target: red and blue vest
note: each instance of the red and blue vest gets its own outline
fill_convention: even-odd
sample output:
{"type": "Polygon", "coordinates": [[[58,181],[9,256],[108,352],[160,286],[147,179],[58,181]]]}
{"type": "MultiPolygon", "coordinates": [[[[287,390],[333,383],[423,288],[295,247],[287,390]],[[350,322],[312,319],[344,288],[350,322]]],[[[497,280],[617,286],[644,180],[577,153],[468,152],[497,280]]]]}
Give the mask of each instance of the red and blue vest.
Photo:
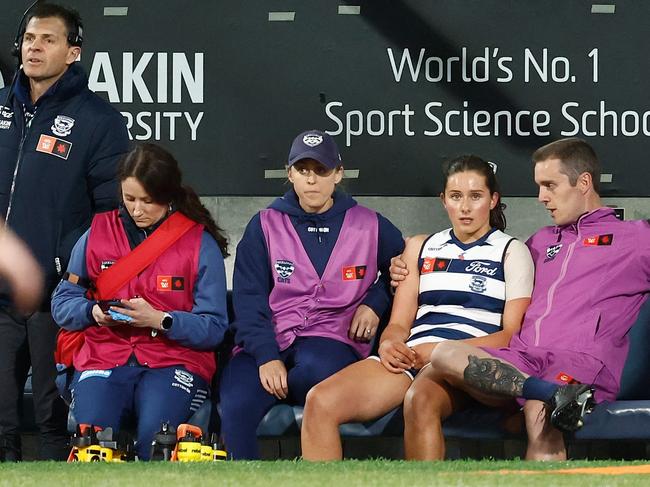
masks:
{"type": "MultiPolygon", "coordinates": [[[[120,324],[110,327],[90,326],[84,330],[85,344],[75,353],[73,363],[76,370],[108,369],[125,364],[133,353],[140,364],[153,368],[183,365],[190,371],[199,375],[209,382],[217,369],[213,351],[199,351],[182,346],[159,332],[154,338],[151,333],[152,329],[131,327],[127,324],[120,324]]],[[[180,311],[191,312],[193,305],[193,289],[197,276],[200,246],[204,229],[202,225],[196,225],[162,253],[157,259],[116,293],[115,298],[128,299],[137,296],[142,297],[156,309],[163,311],[180,311]]],[[[98,214],[93,219],[87,243],[86,262],[89,279],[94,282],[101,272],[131,251],[127,236],[117,210],[98,214]]]]}
{"type": "Polygon", "coordinates": [[[322,276],[319,277],[288,215],[273,209],[265,209],[260,212],[262,230],[266,240],[274,283],[269,299],[276,338],[280,351],[288,348],[297,336],[316,336],[334,339],[350,345],[362,357],[366,357],[370,350],[370,344],[355,342],[348,337],[349,326],[356,310],[365,297],[369,288],[377,279],[378,218],[375,212],[357,204],[346,212],[339,236],[322,276]]]}

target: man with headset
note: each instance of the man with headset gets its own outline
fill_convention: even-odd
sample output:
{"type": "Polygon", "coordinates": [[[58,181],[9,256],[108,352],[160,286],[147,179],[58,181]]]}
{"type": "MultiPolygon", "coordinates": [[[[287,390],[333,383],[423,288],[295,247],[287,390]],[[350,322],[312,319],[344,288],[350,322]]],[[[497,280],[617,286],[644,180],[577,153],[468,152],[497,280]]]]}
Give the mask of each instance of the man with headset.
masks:
{"type": "Polygon", "coordinates": [[[0,92],[0,209],[8,226],[25,241],[37,259],[45,274],[45,298],[36,312],[26,315],[16,309],[7,293],[0,289],[0,458],[9,461],[20,460],[19,412],[26,375],[31,361],[36,425],[40,428],[40,459],[64,459],[67,452],[66,411],[55,386],[56,369],[53,358],[57,328],[51,317],[49,295],[65,270],[72,246],[88,227],[93,214],[116,207],[118,192],[115,172],[118,160],[128,149],[129,141],[124,120],[116,110],[89,90],[87,76],[76,60],[80,54],[82,41],[82,24],[78,13],[58,5],[39,2],[24,15],[16,39],[15,50],[21,66],[11,84],[0,92]]]}

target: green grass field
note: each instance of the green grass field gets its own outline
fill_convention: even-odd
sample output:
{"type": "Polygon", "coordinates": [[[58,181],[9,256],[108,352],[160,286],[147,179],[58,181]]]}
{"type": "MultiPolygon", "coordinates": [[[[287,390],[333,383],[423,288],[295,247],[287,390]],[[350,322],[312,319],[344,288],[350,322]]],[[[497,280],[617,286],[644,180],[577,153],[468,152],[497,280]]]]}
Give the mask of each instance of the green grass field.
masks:
{"type": "Polygon", "coordinates": [[[312,464],[299,461],[253,462],[225,462],[185,464],[176,463],[72,464],[45,462],[33,462],[0,465],[0,485],[6,486],[117,486],[176,487],[207,485],[230,486],[316,486],[339,487],[375,485],[400,486],[484,486],[501,485],[513,487],[527,486],[640,486],[650,485],[650,474],[620,474],[619,467],[646,468],[646,462],[592,461],[578,461],[555,463],[538,463],[518,461],[475,461],[413,462],[378,460],[312,464]],[[557,473],[558,469],[611,467],[611,474],[557,473]]]}

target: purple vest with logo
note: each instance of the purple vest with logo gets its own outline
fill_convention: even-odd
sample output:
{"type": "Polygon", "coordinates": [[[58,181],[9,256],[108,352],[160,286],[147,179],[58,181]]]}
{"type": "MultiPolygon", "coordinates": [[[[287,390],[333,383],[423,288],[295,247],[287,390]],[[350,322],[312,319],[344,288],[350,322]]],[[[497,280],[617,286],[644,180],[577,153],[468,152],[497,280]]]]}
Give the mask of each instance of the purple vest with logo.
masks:
{"type": "Polygon", "coordinates": [[[357,205],[346,211],[340,233],[322,276],[318,276],[288,215],[273,209],[265,209],[260,212],[262,230],[267,244],[274,283],[269,300],[276,337],[280,350],[288,348],[297,336],[316,336],[334,339],[352,346],[361,357],[366,357],[371,349],[369,344],[355,342],[347,336],[352,318],[377,276],[378,219],[375,212],[364,207],[357,205]]]}

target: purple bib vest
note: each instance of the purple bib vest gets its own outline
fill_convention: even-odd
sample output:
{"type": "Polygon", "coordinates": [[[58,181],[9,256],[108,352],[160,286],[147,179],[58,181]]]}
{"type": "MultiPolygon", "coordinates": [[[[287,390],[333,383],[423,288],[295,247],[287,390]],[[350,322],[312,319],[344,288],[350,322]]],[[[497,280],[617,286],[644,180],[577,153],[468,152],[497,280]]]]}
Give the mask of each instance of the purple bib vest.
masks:
{"type": "Polygon", "coordinates": [[[260,212],[262,230],[266,240],[274,283],[269,300],[276,337],[280,350],[288,348],[297,336],[316,336],[334,339],[346,343],[356,350],[360,357],[367,357],[371,345],[355,342],[348,337],[349,326],[356,310],[377,278],[378,219],[375,212],[364,207],[357,205],[346,211],[340,233],[321,279],[317,274],[288,215],[273,209],[265,209],[260,212]]]}
{"type": "MultiPolygon", "coordinates": [[[[137,328],[122,324],[111,327],[90,326],[84,330],[85,344],[74,356],[73,363],[76,370],[108,369],[125,364],[133,352],[139,363],[154,368],[183,365],[190,371],[210,381],[216,369],[214,352],[190,349],[168,339],[161,333],[152,338],[150,328],[137,328]]],[[[193,306],[193,290],[197,275],[199,254],[203,230],[203,225],[196,225],[162,253],[153,263],[119,290],[114,297],[125,299],[140,296],[149,302],[154,308],[164,311],[183,311],[190,312],[193,306]]],[[[86,262],[89,278],[94,282],[101,271],[131,251],[128,240],[117,210],[98,214],[94,217],[87,243],[86,262]]]]}

